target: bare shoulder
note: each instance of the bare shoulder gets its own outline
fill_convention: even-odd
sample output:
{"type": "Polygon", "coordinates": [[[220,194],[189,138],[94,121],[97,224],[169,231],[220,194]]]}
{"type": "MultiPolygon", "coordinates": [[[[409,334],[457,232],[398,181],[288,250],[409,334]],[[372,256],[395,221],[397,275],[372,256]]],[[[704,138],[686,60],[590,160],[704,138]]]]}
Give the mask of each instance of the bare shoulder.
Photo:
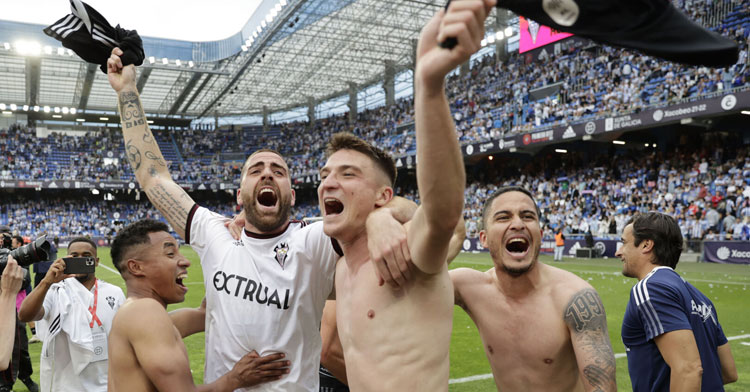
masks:
{"type": "Polygon", "coordinates": [[[491,284],[492,279],[488,272],[484,272],[469,268],[457,268],[449,271],[450,278],[454,286],[457,289],[474,285],[491,284]]]}
{"type": "Polygon", "coordinates": [[[540,266],[543,266],[546,280],[550,283],[551,293],[561,306],[566,304],[578,293],[584,290],[590,290],[595,291],[589,283],[575,274],[550,265],[540,263],[540,266]]]}
{"type": "Polygon", "coordinates": [[[115,321],[132,323],[132,326],[137,328],[139,326],[149,329],[153,322],[157,322],[165,320],[171,322],[165,308],[160,303],[153,299],[149,298],[128,298],[119,309],[115,316],[115,321]]]}

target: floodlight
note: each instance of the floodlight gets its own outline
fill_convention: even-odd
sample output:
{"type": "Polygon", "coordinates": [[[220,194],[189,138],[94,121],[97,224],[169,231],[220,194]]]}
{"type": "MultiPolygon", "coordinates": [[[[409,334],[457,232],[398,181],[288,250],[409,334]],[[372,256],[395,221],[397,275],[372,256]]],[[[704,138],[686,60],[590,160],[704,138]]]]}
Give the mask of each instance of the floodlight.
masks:
{"type": "Polygon", "coordinates": [[[283,6],[287,5],[287,1],[285,0],[280,0],[279,3],[282,7],[283,6]]]}
{"type": "Polygon", "coordinates": [[[169,62],[167,58],[166,57],[162,59],[162,64],[164,65],[168,65],[169,62]]]}
{"type": "Polygon", "coordinates": [[[264,28],[268,25],[267,24],[265,20],[262,20],[261,23],[261,27],[264,28]]]}
{"type": "Polygon", "coordinates": [[[11,46],[10,43],[6,42],[4,43],[4,47],[6,50],[10,50],[11,46]]]}
{"type": "Polygon", "coordinates": [[[480,43],[482,47],[485,47],[487,45],[487,41],[486,39],[482,39],[480,43]]]}
{"type": "Polygon", "coordinates": [[[62,109],[62,113],[64,114],[68,114],[69,112],[69,108],[67,107],[63,107],[62,109]]]}
{"type": "Polygon", "coordinates": [[[275,4],[277,5],[273,8],[277,11],[275,12],[280,12],[282,8],[282,5],[280,4],[275,4]]]}
{"type": "Polygon", "coordinates": [[[44,109],[43,109],[45,113],[50,113],[50,107],[48,106],[44,106],[44,109]]]}
{"type": "Polygon", "coordinates": [[[189,67],[192,67],[190,68],[194,67],[194,63],[191,59],[188,63],[189,67]]]}
{"type": "Polygon", "coordinates": [[[65,54],[65,49],[62,47],[58,47],[57,50],[57,54],[61,56],[65,54]]]}
{"type": "Polygon", "coordinates": [[[494,34],[492,34],[488,36],[487,35],[486,42],[489,44],[491,44],[495,42],[495,38],[494,34]]]}
{"type": "Polygon", "coordinates": [[[175,62],[176,66],[179,66],[177,67],[181,66],[181,61],[178,59],[176,59],[175,62]]]}
{"type": "Polygon", "coordinates": [[[77,113],[77,109],[73,108],[70,108],[70,113],[74,115],[77,113]]]}
{"type": "Polygon", "coordinates": [[[55,113],[59,113],[61,112],[61,108],[59,107],[54,107],[54,111],[55,113]]]}
{"type": "Polygon", "coordinates": [[[39,43],[31,41],[20,40],[15,43],[15,47],[19,54],[23,55],[36,56],[41,53],[41,47],[39,43]]]}
{"type": "Polygon", "coordinates": [[[504,35],[502,31],[498,31],[495,33],[495,37],[498,41],[503,39],[504,37],[504,35]]]}
{"type": "Polygon", "coordinates": [[[34,112],[38,112],[40,109],[40,107],[38,106],[34,106],[34,109],[33,107],[34,112]]]}
{"type": "Polygon", "coordinates": [[[16,111],[17,109],[17,105],[15,104],[10,104],[10,110],[12,111],[16,111]]]}
{"type": "Polygon", "coordinates": [[[29,110],[29,106],[28,105],[24,105],[23,107],[23,111],[27,111],[29,110]]]}
{"type": "Polygon", "coordinates": [[[150,64],[154,64],[155,62],[155,58],[154,56],[150,56],[148,59],[148,60],[150,64]]]}
{"type": "Polygon", "coordinates": [[[243,52],[248,50],[247,46],[245,45],[241,45],[241,48],[243,52]]]}
{"type": "Polygon", "coordinates": [[[4,103],[0,103],[0,110],[4,110],[6,109],[6,105],[4,103]]]}
{"type": "Polygon", "coordinates": [[[621,145],[625,145],[626,143],[625,141],[615,140],[614,139],[613,144],[621,145]]]}
{"type": "Polygon", "coordinates": [[[67,53],[70,57],[71,56],[75,53],[70,49],[67,49],[67,53]]]}
{"type": "Polygon", "coordinates": [[[563,149],[555,149],[555,152],[560,153],[567,153],[567,150],[563,149]]]}
{"type": "Polygon", "coordinates": [[[506,37],[511,37],[513,35],[513,31],[512,27],[506,27],[504,31],[506,37]]]}
{"type": "Polygon", "coordinates": [[[51,46],[44,46],[44,48],[43,49],[45,54],[50,55],[51,55],[53,51],[51,46]]]}

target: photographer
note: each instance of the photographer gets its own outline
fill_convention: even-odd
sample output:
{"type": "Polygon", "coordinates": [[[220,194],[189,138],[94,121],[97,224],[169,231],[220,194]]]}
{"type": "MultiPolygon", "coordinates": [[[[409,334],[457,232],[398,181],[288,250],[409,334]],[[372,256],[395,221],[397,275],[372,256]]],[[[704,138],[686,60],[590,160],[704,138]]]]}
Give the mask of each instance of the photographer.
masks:
{"type": "Polygon", "coordinates": [[[16,320],[16,295],[21,288],[23,277],[22,269],[11,256],[8,260],[7,264],[0,278],[0,370],[6,370],[9,366],[12,353],[14,347],[16,320]]]}
{"type": "MultiPolygon", "coordinates": [[[[9,320],[15,323],[15,331],[9,335],[13,337],[13,343],[12,356],[9,363],[6,367],[0,374],[0,392],[11,391],[16,380],[20,379],[30,392],[38,392],[38,385],[31,378],[33,371],[32,365],[28,349],[28,338],[26,331],[25,324],[18,319],[15,313],[19,306],[26,296],[30,285],[30,276],[27,268],[23,267],[15,259],[14,262],[20,271],[22,278],[20,290],[16,290],[13,294],[14,298],[14,315],[9,320]]],[[[6,250],[10,244],[10,249],[15,250],[23,246],[23,239],[20,235],[10,236],[10,230],[6,227],[1,228],[3,232],[2,247],[6,250]]],[[[8,254],[8,263],[14,258],[8,254]]]]}
{"type": "MultiPolygon", "coordinates": [[[[94,272],[82,274],[65,274],[68,259],[68,268],[74,267],[71,258],[62,258],[55,261],[39,284],[24,301],[19,311],[19,318],[24,321],[38,321],[38,332],[43,342],[40,373],[40,382],[43,391],[106,391],[108,363],[107,342],[114,315],[126,298],[119,287],[97,279],[94,272]]],[[[69,243],[67,250],[67,256],[77,258],[92,258],[96,267],[99,263],[96,245],[92,240],[86,237],[76,237],[69,243]]]]}

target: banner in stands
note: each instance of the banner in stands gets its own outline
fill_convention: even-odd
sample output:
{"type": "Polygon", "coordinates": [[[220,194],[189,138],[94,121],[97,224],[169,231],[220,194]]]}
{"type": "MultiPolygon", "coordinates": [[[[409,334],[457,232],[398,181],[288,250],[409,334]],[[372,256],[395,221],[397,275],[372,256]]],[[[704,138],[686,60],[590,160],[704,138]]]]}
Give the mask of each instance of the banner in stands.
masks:
{"type": "MultiPolygon", "coordinates": [[[[600,239],[594,238],[594,245],[595,253],[600,257],[615,257],[618,241],[611,239],[600,239]]],[[[578,240],[572,239],[566,239],[565,244],[564,255],[571,257],[575,257],[577,249],[585,247],[585,243],[583,239],[578,240]]],[[[481,244],[478,238],[466,238],[463,243],[463,251],[468,252],[489,252],[481,244]]],[[[554,251],[555,243],[554,239],[544,239],[541,246],[540,253],[545,254],[552,254],[554,251]]]]}
{"type": "Polygon", "coordinates": [[[750,264],[750,242],[744,241],[705,241],[703,259],[708,262],[732,264],[750,264]]]}

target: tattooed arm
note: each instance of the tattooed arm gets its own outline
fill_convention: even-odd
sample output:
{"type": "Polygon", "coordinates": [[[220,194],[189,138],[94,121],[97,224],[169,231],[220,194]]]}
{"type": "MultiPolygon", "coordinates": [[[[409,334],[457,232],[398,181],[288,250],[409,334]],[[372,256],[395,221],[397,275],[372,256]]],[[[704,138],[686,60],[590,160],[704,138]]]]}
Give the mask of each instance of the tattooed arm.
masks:
{"type": "Polygon", "coordinates": [[[146,193],[152,203],[168,221],[177,234],[184,238],[185,234],[188,214],[190,210],[195,203],[181,187],[173,181],[168,170],[167,164],[149,128],[136,86],[135,69],[133,65],[123,67],[120,58],[122,51],[118,48],[114,48],[108,63],[108,77],[111,85],[118,95],[118,106],[120,113],[126,153],[139,184],[146,193]]]}
{"type": "Polygon", "coordinates": [[[571,298],[564,310],[564,320],[570,331],[572,344],[575,352],[577,362],[586,391],[616,391],[615,368],[615,360],[608,333],[605,310],[598,294],[593,288],[588,287],[576,292],[571,298]]]}

